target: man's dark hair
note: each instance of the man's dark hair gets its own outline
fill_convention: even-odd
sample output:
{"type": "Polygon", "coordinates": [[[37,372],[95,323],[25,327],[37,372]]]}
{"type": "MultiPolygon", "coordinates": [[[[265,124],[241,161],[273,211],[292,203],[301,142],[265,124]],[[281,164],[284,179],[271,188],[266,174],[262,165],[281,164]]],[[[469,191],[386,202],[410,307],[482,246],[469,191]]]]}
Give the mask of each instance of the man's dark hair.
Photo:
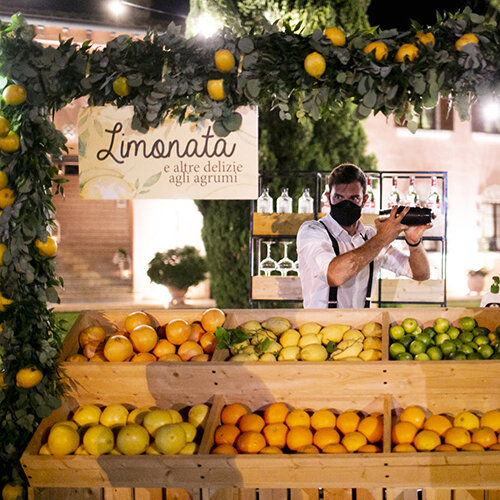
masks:
{"type": "Polygon", "coordinates": [[[332,193],[332,186],[342,184],[348,184],[356,181],[360,183],[362,187],[363,193],[363,197],[366,193],[366,187],[367,183],[365,174],[360,168],[353,164],[349,163],[343,163],[334,168],[328,178],[329,192],[332,193]]]}

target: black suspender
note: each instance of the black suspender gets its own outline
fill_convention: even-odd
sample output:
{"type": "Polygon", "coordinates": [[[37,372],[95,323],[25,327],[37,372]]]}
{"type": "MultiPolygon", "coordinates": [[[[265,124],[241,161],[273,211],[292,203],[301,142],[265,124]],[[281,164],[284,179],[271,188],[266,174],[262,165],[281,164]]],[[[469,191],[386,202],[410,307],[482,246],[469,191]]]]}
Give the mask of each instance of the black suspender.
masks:
{"type": "MultiPolygon", "coordinates": [[[[374,268],[374,264],[372,260],[369,266],[369,277],[367,286],[365,303],[364,307],[369,309],[371,298],[371,293],[373,278],[374,268]]],[[[329,291],[329,295],[328,308],[338,308],[337,294],[338,296],[338,287],[330,287],[329,291]]],[[[338,243],[336,239],[330,232],[324,222],[320,220],[319,222],[324,226],[330,238],[332,245],[334,251],[337,256],[340,255],[339,247],[338,243]]],[[[361,237],[367,242],[367,236],[361,234],[361,237]]]]}

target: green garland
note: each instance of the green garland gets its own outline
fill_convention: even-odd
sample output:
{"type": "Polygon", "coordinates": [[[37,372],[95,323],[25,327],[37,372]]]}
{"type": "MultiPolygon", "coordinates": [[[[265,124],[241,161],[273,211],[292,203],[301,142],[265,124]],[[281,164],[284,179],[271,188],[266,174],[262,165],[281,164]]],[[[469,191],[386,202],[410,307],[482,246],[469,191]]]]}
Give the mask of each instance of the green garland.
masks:
{"type": "Polygon", "coordinates": [[[13,16],[11,24],[0,24],[0,91],[12,83],[24,86],[27,94],[27,101],[17,107],[0,102],[0,115],[8,119],[21,140],[20,149],[12,153],[0,152],[0,171],[4,172],[16,200],[0,214],[0,242],[6,246],[0,271],[0,291],[10,304],[0,307],[0,368],[3,372],[4,387],[0,389],[0,484],[22,478],[18,470],[18,460],[38,422],[60,404],[61,386],[55,361],[61,345],[61,332],[46,302],[58,302],[57,289],[63,282],[56,277],[53,258],[42,256],[35,246],[35,240],[45,241],[54,216],[52,193],[63,190],[50,156],[59,157],[65,149],[63,135],[53,127],[51,114],[78,97],[88,96],[91,105],[134,106],[133,128],[144,132],[159,125],[169,114],[180,121],[206,118],[214,121],[214,131],[222,137],[239,128],[241,120],[236,108],[248,105],[264,105],[279,109],[281,119],[291,119],[291,109],[296,109],[298,118],[309,116],[316,120],[326,119],[341,101],[350,100],[356,104],[356,117],[364,118],[372,112],[399,115],[407,120],[409,128],[415,131],[418,114],[424,106],[434,107],[440,94],[450,95],[462,119],[467,119],[471,102],[499,92],[500,69],[499,33],[495,25],[466,9],[460,13],[439,17],[435,25],[403,32],[373,29],[349,35],[345,46],[334,46],[319,30],[305,37],[273,27],[266,32],[237,37],[227,30],[209,40],[199,38],[185,39],[180,28],[171,24],[164,34],[150,33],[141,41],[122,35],[111,41],[101,50],[91,50],[90,42],[78,46],[71,41],[61,42],[57,48],[43,46],[33,41],[35,31],[19,16],[13,16]],[[416,43],[416,32],[422,29],[435,35],[435,46],[418,44],[418,58],[396,62],[395,56],[402,43],[416,43]],[[41,382],[29,389],[16,386],[17,371],[28,366],[36,366],[44,374],[41,382]],[[312,52],[318,52],[326,60],[326,70],[318,79],[304,71],[304,59],[312,52]],[[214,65],[214,52],[226,48],[235,56],[236,66],[222,75],[214,65]],[[225,99],[216,101],[208,96],[206,84],[209,79],[223,79],[225,99]],[[363,50],[372,41],[382,41],[387,45],[388,56],[380,60],[363,50]],[[478,42],[457,51],[454,44],[464,34],[470,32],[477,36],[478,42]],[[125,76],[129,91],[120,97],[113,91],[113,81],[125,76]]]}

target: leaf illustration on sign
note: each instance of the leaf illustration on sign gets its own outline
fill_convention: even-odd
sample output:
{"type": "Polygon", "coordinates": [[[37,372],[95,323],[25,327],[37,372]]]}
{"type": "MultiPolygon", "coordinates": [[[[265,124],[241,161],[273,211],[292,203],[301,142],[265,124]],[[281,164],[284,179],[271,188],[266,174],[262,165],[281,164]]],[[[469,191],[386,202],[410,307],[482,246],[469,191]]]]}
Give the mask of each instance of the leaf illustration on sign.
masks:
{"type": "Polygon", "coordinates": [[[144,182],[142,187],[147,188],[147,187],[151,187],[158,182],[161,176],[162,171],[159,171],[159,172],[151,176],[144,182]]]}

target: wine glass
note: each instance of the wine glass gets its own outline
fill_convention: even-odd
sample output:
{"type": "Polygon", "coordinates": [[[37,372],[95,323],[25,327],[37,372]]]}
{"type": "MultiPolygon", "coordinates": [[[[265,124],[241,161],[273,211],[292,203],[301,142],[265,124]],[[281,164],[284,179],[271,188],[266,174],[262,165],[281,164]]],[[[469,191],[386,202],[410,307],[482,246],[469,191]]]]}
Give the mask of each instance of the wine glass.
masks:
{"type": "Polygon", "coordinates": [[[280,260],[279,260],[277,264],[277,268],[280,272],[282,276],[286,276],[289,272],[294,271],[294,262],[288,256],[288,246],[293,242],[289,241],[283,241],[282,244],[284,248],[284,257],[280,260]]]}
{"type": "Polygon", "coordinates": [[[271,246],[273,243],[273,241],[265,241],[263,242],[267,247],[267,256],[260,262],[259,267],[259,275],[262,271],[265,276],[270,276],[272,271],[276,270],[277,264],[275,260],[271,258],[270,251],[271,253],[271,246]]]}

